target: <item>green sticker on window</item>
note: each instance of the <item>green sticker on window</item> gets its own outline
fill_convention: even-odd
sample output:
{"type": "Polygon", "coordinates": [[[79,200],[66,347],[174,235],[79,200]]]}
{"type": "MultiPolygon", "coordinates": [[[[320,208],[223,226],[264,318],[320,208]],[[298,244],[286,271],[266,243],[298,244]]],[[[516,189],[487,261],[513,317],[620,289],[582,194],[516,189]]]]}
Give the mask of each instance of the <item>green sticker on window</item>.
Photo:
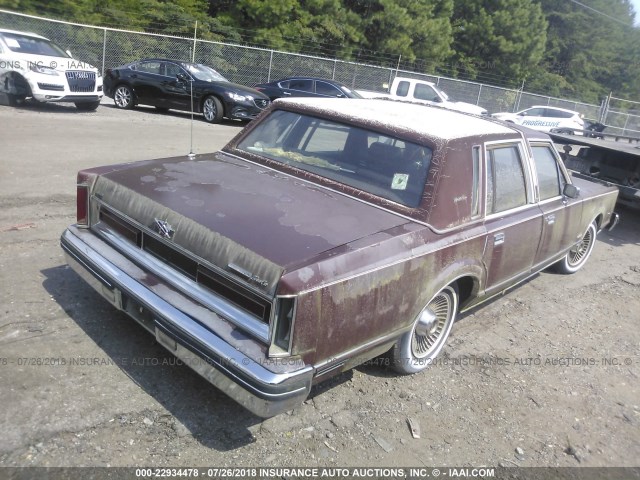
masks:
{"type": "Polygon", "coordinates": [[[391,188],[395,190],[406,190],[408,182],[409,176],[408,174],[395,173],[393,177],[391,188]]]}

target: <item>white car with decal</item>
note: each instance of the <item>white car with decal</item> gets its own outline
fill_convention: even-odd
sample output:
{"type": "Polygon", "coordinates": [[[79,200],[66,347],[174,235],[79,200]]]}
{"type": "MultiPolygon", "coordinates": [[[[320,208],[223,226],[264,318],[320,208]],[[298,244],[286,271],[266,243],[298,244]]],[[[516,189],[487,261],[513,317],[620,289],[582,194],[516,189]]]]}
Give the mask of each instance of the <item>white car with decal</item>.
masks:
{"type": "Polygon", "coordinates": [[[516,113],[506,112],[500,112],[492,114],[493,117],[503,121],[513,123],[537,130],[546,131],[557,128],[583,130],[585,126],[582,115],[578,112],[556,107],[544,106],[534,106],[516,113]]]}
{"type": "Polygon", "coordinates": [[[72,57],[70,52],[64,50],[48,39],[37,34],[4,29],[0,29],[0,96],[4,96],[8,105],[17,105],[29,97],[41,102],[73,102],[79,110],[91,111],[98,107],[103,96],[102,77],[95,67],[72,57]]]}

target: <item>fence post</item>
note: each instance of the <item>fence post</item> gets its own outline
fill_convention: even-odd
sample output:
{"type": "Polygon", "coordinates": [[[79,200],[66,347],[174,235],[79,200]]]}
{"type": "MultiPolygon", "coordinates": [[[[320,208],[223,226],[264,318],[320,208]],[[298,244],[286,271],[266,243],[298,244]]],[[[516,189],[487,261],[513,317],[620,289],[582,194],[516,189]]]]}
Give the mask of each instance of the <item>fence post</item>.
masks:
{"type": "Polygon", "coordinates": [[[334,62],[332,76],[332,80],[335,80],[335,77],[337,65],[337,59],[334,59],[334,62]]]}
{"type": "Polygon", "coordinates": [[[476,105],[479,105],[480,101],[480,98],[483,84],[479,84],[479,90],[477,98],[476,105]]]}
{"type": "Polygon", "coordinates": [[[103,43],[102,62],[102,76],[104,76],[105,70],[105,64],[106,50],[107,34],[107,30],[105,27],[103,30],[104,34],[103,35],[103,43]]]}
{"type": "Polygon", "coordinates": [[[267,83],[270,82],[273,58],[273,50],[270,50],[270,57],[269,61],[268,74],[267,83]]]}

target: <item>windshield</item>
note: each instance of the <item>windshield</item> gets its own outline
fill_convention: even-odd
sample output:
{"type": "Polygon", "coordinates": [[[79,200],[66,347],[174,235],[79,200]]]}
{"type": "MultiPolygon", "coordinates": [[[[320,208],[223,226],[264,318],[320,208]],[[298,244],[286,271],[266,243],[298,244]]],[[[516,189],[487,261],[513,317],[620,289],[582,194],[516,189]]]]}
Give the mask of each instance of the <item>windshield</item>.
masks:
{"type": "Polygon", "coordinates": [[[48,56],[61,57],[70,58],[68,54],[61,48],[49,40],[17,34],[7,33],[3,33],[1,34],[7,46],[11,51],[21,53],[48,56]]]}
{"type": "Polygon", "coordinates": [[[312,173],[410,207],[417,207],[420,203],[433,152],[429,147],[418,145],[401,139],[345,124],[286,111],[276,110],[265,119],[238,145],[239,149],[312,173]]]}
{"type": "Polygon", "coordinates": [[[218,81],[228,82],[228,80],[214,69],[205,65],[199,64],[185,64],[183,65],[191,75],[198,80],[211,82],[218,81]]]}

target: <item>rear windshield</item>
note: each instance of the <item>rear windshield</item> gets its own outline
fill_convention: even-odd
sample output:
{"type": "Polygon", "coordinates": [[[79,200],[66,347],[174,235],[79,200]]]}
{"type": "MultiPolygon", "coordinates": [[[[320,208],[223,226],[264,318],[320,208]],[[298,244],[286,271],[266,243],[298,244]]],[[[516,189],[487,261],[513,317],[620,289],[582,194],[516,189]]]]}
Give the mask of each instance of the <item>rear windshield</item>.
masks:
{"type": "Polygon", "coordinates": [[[68,58],[69,56],[66,52],[49,40],[32,37],[18,34],[8,33],[2,33],[1,35],[9,49],[14,52],[47,56],[63,57],[68,58]]]}
{"type": "Polygon", "coordinates": [[[432,150],[428,147],[346,124],[291,112],[276,110],[266,118],[238,145],[239,149],[319,175],[409,207],[417,207],[420,203],[432,156],[432,150]]]}

